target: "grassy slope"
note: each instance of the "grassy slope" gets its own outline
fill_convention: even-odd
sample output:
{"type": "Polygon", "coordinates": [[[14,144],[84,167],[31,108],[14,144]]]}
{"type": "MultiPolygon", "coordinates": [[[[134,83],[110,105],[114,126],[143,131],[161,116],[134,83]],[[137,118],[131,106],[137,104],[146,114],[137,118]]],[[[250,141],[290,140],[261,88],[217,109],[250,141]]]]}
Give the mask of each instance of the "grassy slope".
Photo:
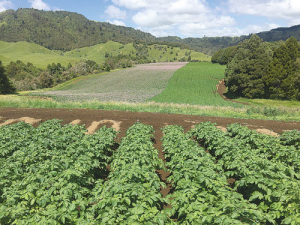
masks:
{"type": "Polygon", "coordinates": [[[46,68],[48,64],[54,63],[60,63],[65,66],[70,62],[72,63],[80,61],[80,59],[61,55],[61,52],[57,51],[52,51],[39,45],[33,43],[23,42],[11,43],[0,41],[0,62],[1,60],[5,66],[10,62],[20,60],[25,63],[29,62],[34,64],[37,67],[42,68],[46,68]]]}
{"type": "Polygon", "coordinates": [[[129,55],[131,51],[136,51],[132,43],[124,45],[121,44],[116,42],[110,41],[108,41],[108,42],[104,44],[100,44],[89,47],[86,47],[78,49],[73,50],[65,53],[64,55],[70,57],[93,60],[100,64],[104,63],[105,61],[105,54],[107,53],[113,56],[116,56],[120,54],[129,55]]]}
{"type": "Polygon", "coordinates": [[[158,62],[174,61],[182,59],[184,56],[187,60],[190,52],[191,58],[192,60],[207,61],[209,62],[211,59],[211,57],[200,52],[192,51],[194,50],[181,49],[178,47],[169,47],[166,45],[159,45],[155,44],[157,45],[152,45],[148,46],[148,54],[150,55],[150,59],[155,60],[158,62]],[[176,58],[176,60],[173,59],[176,58]]]}
{"type": "MultiPolygon", "coordinates": [[[[5,65],[12,61],[20,60],[25,63],[29,62],[38,67],[43,69],[47,67],[48,64],[54,63],[60,63],[65,67],[69,62],[73,63],[78,62],[83,59],[86,60],[88,59],[93,60],[100,64],[104,63],[105,59],[105,54],[107,53],[114,56],[121,54],[127,55],[136,53],[136,49],[134,48],[132,43],[124,45],[116,42],[110,41],[104,44],[100,44],[93,46],[81,48],[66,52],[56,51],[52,51],[39,45],[33,43],[23,42],[11,43],[0,41],[0,60],[5,65]]],[[[185,56],[187,60],[186,53],[189,53],[190,51],[185,49],[175,48],[171,49],[164,45],[156,45],[161,47],[162,50],[154,49],[154,46],[149,46],[148,49],[149,58],[158,62],[163,62],[172,60],[176,57],[178,60],[185,56]],[[172,50],[174,54],[170,54],[172,50]],[[168,49],[165,52],[164,48],[168,49]],[[177,52],[178,56],[176,56],[177,52]]],[[[197,60],[206,61],[210,61],[210,57],[200,52],[191,51],[191,58],[197,60]]]]}

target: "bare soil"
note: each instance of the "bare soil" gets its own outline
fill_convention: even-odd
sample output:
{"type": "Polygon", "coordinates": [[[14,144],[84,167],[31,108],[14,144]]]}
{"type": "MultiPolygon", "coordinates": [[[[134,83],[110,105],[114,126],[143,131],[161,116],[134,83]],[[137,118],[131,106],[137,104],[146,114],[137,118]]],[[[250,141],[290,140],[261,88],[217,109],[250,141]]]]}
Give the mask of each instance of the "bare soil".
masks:
{"type": "Polygon", "coordinates": [[[222,82],[221,80],[217,86],[217,92],[225,101],[229,101],[242,104],[245,105],[250,105],[247,103],[241,102],[230,99],[225,96],[226,90],[225,82],[223,78],[222,82]]]}
{"type": "MultiPolygon", "coordinates": [[[[288,130],[300,129],[300,122],[286,122],[262,120],[242,119],[197,116],[191,115],[172,114],[150,113],[141,113],[125,111],[110,111],[100,110],[78,109],[38,109],[16,108],[0,108],[0,126],[22,121],[32,124],[36,126],[44,121],[52,119],[61,119],[63,124],[84,124],[89,134],[93,133],[102,126],[113,127],[121,132],[118,135],[118,141],[125,136],[125,131],[136,122],[139,122],[153,126],[155,130],[155,146],[159,151],[159,157],[164,160],[164,156],[161,148],[162,144],[161,139],[163,135],[161,129],[163,127],[167,125],[182,125],[185,131],[190,130],[192,126],[201,122],[208,121],[216,123],[219,128],[225,131],[228,124],[235,123],[239,123],[252,129],[272,135],[276,135],[288,130]]],[[[162,171],[158,171],[163,181],[165,181],[169,173],[162,171]]],[[[164,197],[170,190],[172,184],[167,184],[167,188],[161,191],[164,197]]]]}

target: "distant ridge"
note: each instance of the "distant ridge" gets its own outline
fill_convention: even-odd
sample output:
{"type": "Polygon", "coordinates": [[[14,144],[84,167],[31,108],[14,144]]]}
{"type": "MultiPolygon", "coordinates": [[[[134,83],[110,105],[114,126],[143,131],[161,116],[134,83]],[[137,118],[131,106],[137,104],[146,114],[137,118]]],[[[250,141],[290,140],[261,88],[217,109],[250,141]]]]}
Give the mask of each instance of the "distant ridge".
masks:
{"type": "MultiPolygon", "coordinates": [[[[130,27],[118,26],[104,22],[97,22],[89,20],[82,15],[77,13],[64,11],[46,11],[34,9],[21,9],[15,10],[8,10],[0,13],[0,40],[8,42],[15,42],[22,41],[33,42],[52,50],[61,50],[66,51],[112,41],[118,42],[123,44],[134,43],[176,43],[183,48],[188,48],[211,55],[220,49],[235,45],[241,41],[250,38],[251,34],[238,37],[225,37],[182,38],[174,36],[157,38],[149,33],[143,32],[130,27]]],[[[257,35],[265,41],[271,42],[283,40],[284,41],[293,36],[300,41],[300,25],[290,27],[286,28],[282,27],[268,31],[257,33],[257,35]]]]}

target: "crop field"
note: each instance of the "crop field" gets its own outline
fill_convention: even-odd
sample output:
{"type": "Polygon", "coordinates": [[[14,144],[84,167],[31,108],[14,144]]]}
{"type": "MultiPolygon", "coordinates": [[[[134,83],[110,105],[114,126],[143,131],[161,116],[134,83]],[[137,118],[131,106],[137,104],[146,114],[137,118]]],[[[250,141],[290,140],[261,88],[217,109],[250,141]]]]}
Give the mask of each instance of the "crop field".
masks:
{"type": "Polygon", "coordinates": [[[60,90],[39,92],[33,94],[41,96],[49,96],[61,101],[86,101],[90,100],[107,101],[116,101],[120,102],[124,101],[131,102],[144,102],[156,95],[160,94],[164,89],[175,71],[186,64],[185,62],[176,62],[172,63],[156,63],[152,64],[138,65],[132,68],[117,71],[98,76],[94,76],[88,79],[85,79],[78,82],[64,87],[60,90]]]}
{"type": "Polygon", "coordinates": [[[224,100],[217,92],[220,81],[223,79],[225,67],[220,65],[204,62],[194,63],[174,62],[172,63],[155,63],[142,65],[138,65],[132,68],[116,71],[102,75],[83,78],[78,79],[54,90],[50,91],[35,92],[34,95],[51,97],[59,101],[90,101],[94,100],[101,101],[130,102],[147,102],[151,101],[161,103],[172,103],[187,104],[194,105],[243,107],[240,104],[224,100]]]}
{"type": "Polygon", "coordinates": [[[292,128],[300,129],[300,123],[285,123],[277,121],[242,120],[176,115],[93,110],[33,109],[0,109],[0,224],[188,224],[300,224],[299,191],[300,187],[299,160],[300,133],[292,128]],[[270,136],[251,129],[255,128],[273,128],[277,135],[270,136]],[[227,132],[223,131],[227,125],[227,132]]]}
{"type": "Polygon", "coordinates": [[[217,93],[217,89],[220,81],[224,78],[225,66],[205,62],[199,63],[190,63],[176,72],[170,80],[165,90],[159,95],[151,99],[151,101],[159,102],[174,103],[181,103],[197,105],[206,105],[211,106],[211,105],[239,107],[241,105],[235,103],[226,101],[217,93]]]}

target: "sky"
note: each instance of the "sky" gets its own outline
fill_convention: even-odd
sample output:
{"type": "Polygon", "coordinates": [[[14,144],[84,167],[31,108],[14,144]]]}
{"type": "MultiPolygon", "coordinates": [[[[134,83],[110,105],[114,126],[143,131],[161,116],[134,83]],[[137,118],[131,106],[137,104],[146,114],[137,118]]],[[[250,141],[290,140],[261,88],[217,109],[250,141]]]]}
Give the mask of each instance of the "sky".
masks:
{"type": "Polygon", "coordinates": [[[237,36],[266,31],[279,27],[288,27],[300,24],[300,0],[87,0],[83,1],[65,0],[0,0],[0,12],[10,9],[27,8],[31,8],[56,11],[57,10],[76,12],[83,15],[88,19],[101,22],[107,22],[118,25],[130,27],[149,33],[157,37],[170,36],[177,36],[182,38],[191,37],[204,37],[237,36]]]}

